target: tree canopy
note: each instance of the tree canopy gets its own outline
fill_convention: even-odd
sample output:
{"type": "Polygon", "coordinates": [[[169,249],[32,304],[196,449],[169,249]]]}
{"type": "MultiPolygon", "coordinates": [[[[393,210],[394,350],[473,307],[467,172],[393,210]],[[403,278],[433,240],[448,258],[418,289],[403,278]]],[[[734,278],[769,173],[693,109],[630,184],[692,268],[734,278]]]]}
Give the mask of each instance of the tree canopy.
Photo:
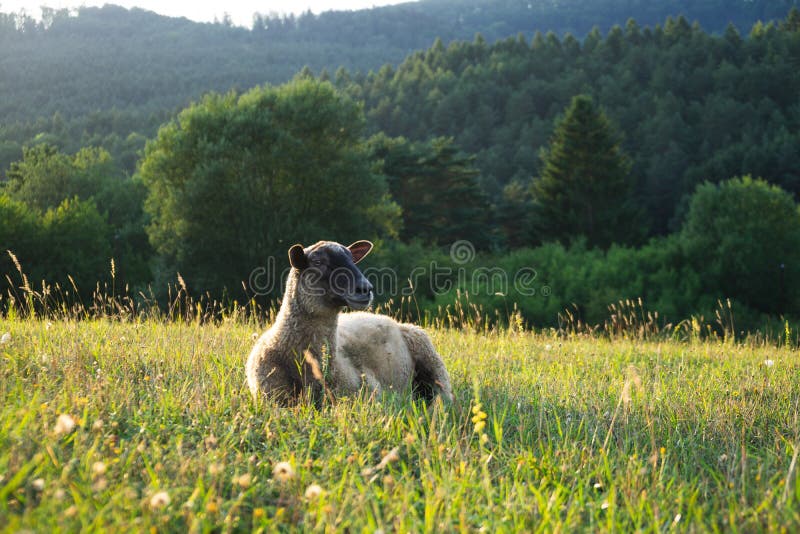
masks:
{"type": "Polygon", "coordinates": [[[635,184],[630,173],[630,164],[626,155],[622,152],[615,132],[602,110],[597,109],[589,97],[582,95],[575,97],[557,124],[549,145],[541,152],[542,165],[541,175],[533,181],[534,229],[540,240],[552,239],[566,242],[579,237],[586,237],[588,245],[608,248],[612,243],[627,244],[634,242],[644,234],[641,224],[641,217],[633,198],[635,184]]]}
{"type": "Polygon", "coordinates": [[[253,269],[266,266],[269,257],[277,258],[277,266],[284,265],[285,251],[296,242],[307,244],[327,237],[342,241],[396,234],[399,214],[398,206],[390,200],[384,178],[372,171],[362,139],[363,115],[358,105],[335,91],[331,84],[302,78],[284,86],[256,88],[244,94],[212,94],[181,112],[177,119],[160,128],[157,138],[148,144],[141,166],[141,176],[149,191],[145,207],[153,219],[148,229],[152,244],[165,260],[169,277],[177,270],[193,286],[216,291],[243,287],[253,269]]]}

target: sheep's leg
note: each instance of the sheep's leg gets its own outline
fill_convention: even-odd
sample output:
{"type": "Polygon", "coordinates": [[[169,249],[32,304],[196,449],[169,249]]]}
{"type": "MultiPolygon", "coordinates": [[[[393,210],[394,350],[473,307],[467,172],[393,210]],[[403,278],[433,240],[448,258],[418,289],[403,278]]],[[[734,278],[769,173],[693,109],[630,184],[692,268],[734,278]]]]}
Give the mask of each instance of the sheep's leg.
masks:
{"type": "Polygon", "coordinates": [[[452,401],[453,397],[449,376],[443,361],[433,346],[428,336],[421,328],[411,325],[401,325],[401,331],[414,363],[414,369],[413,386],[416,394],[430,400],[437,394],[441,395],[445,400],[452,401]]]}

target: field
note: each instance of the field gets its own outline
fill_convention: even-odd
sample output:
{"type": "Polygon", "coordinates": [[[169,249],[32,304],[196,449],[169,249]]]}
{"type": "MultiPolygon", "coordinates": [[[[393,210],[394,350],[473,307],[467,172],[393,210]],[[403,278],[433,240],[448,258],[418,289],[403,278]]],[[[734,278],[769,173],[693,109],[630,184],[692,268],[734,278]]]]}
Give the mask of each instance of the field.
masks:
{"type": "Polygon", "coordinates": [[[287,409],[253,401],[245,385],[244,362],[259,325],[239,319],[209,324],[187,321],[44,320],[0,317],[0,529],[7,531],[335,531],[363,532],[530,531],[792,531],[800,527],[796,463],[800,442],[800,363],[796,351],[753,342],[643,340],[524,332],[515,328],[484,331],[437,328],[430,332],[450,371],[457,400],[452,404],[416,402],[405,396],[336,398],[317,409],[306,404],[287,409]]]}

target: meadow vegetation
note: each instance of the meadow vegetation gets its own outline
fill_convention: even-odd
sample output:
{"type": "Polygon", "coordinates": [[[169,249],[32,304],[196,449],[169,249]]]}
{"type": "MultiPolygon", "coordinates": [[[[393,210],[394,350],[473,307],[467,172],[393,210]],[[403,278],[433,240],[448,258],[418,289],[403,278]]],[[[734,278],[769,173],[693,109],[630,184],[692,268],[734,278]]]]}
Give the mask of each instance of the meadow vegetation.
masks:
{"type": "Polygon", "coordinates": [[[513,319],[505,327],[489,327],[462,312],[463,322],[429,324],[429,333],[450,370],[456,399],[452,404],[418,402],[404,395],[338,397],[315,409],[309,402],[287,409],[251,397],[244,380],[244,360],[268,313],[249,314],[233,308],[212,318],[186,297],[171,317],[118,304],[117,310],[94,303],[95,317],[56,307],[41,314],[18,300],[0,320],[0,523],[6,531],[91,529],[193,531],[478,531],[616,531],[791,530],[799,525],[796,465],[800,442],[798,412],[800,361],[790,345],[712,336],[697,322],[673,335],[628,327],[601,334],[575,329],[532,332],[513,319]]]}

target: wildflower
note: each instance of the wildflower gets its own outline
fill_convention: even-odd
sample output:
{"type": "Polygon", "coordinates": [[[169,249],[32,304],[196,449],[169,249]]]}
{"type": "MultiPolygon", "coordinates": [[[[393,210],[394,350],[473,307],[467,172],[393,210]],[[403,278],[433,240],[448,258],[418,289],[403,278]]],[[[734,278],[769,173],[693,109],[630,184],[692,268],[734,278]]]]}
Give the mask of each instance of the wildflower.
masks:
{"type": "Polygon", "coordinates": [[[93,423],[92,427],[92,431],[96,433],[101,433],[103,428],[104,424],[104,423],[102,419],[98,419],[93,423]]]}
{"type": "Polygon", "coordinates": [[[676,524],[681,520],[682,516],[679,512],[675,517],[673,521],[674,524],[676,524]]]}
{"type": "Polygon", "coordinates": [[[163,508],[169,505],[171,500],[167,492],[165,491],[161,491],[156,493],[151,497],[149,502],[151,507],[155,509],[163,508]]]}
{"type": "Polygon", "coordinates": [[[216,475],[221,474],[224,468],[224,464],[220,463],[213,463],[208,466],[208,470],[211,475],[216,475]]]}
{"type": "Polygon", "coordinates": [[[484,433],[480,435],[480,443],[482,444],[486,444],[489,440],[488,435],[484,433]]]}
{"type": "Polygon", "coordinates": [[[290,480],[294,477],[294,470],[290,463],[285,461],[276,463],[273,469],[273,476],[277,481],[282,482],[286,482],[290,480]]]}
{"type": "Polygon", "coordinates": [[[601,505],[601,509],[603,509],[604,510],[609,508],[610,504],[609,505],[608,501],[604,501],[601,505]]]}
{"type": "Polygon", "coordinates": [[[482,404],[479,402],[473,406],[472,410],[473,416],[471,420],[474,425],[474,433],[481,434],[485,426],[485,420],[487,419],[487,415],[482,409],[482,404]]]}
{"type": "Polygon", "coordinates": [[[73,505],[72,505],[65,510],[64,515],[69,518],[71,518],[78,514],[78,510],[77,506],[73,505]]]}
{"type": "Polygon", "coordinates": [[[775,362],[771,359],[767,359],[764,361],[764,365],[769,368],[773,366],[775,362]]]}
{"type": "Polygon", "coordinates": [[[59,488],[54,492],[53,497],[58,501],[62,501],[66,497],[66,493],[64,489],[60,488],[59,488]]]}
{"type": "Polygon", "coordinates": [[[93,491],[98,492],[105,490],[109,486],[106,478],[101,476],[95,480],[92,486],[93,491]]]}
{"type": "Polygon", "coordinates": [[[11,339],[11,336],[9,332],[5,332],[0,338],[0,345],[4,345],[10,343],[11,339]]]}
{"type": "Polygon", "coordinates": [[[206,512],[213,514],[217,512],[219,508],[216,502],[216,501],[211,500],[213,501],[209,501],[206,505],[206,512]]]}
{"type": "Polygon", "coordinates": [[[99,462],[94,462],[92,466],[92,470],[93,476],[100,476],[106,473],[107,467],[106,469],[106,464],[101,461],[97,461],[99,462]]]}
{"type": "Polygon", "coordinates": [[[246,473],[234,478],[234,483],[244,489],[248,488],[251,485],[252,479],[251,475],[248,473],[246,473]]]}
{"type": "Polygon", "coordinates": [[[40,492],[44,490],[45,486],[45,482],[43,478],[38,478],[34,480],[33,480],[31,484],[32,487],[35,491],[40,492]]]}
{"type": "Polygon", "coordinates": [[[69,434],[75,429],[76,423],[72,416],[65,414],[60,414],[57,419],[56,423],[53,430],[57,435],[62,435],[69,434]]]}
{"type": "Polygon", "coordinates": [[[323,495],[324,491],[322,487],[317,484],[310,484],[306,489],[304,494],[306,499],[313,500],[323,495]]]}
{"type": "Polygon", "coordinates": [[[265,516],[265,509],[263,508],[255,508],[253,511],[253,515],[254,519],[259,519],[265,516]]]}

